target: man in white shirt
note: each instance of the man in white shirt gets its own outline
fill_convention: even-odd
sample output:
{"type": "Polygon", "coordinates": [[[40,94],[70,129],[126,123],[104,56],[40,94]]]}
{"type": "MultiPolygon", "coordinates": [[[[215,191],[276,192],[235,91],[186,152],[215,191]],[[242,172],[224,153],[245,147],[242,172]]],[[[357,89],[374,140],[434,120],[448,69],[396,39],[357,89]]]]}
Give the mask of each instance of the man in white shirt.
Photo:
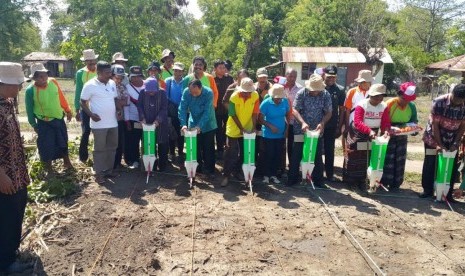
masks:
{"type": "Polygon", "coordinates": [[[116,102],[117,96],[116,84],[111,78],[112,74],[111,67],[109,63],[100,60],[97,64],[97,76],[86,83],[83,88],[81,96],[81,109],[91,118],[90,125],[94,136],[93,165],[95,176],[95,181],[100,184],[105,183],[105,177],[115,177],[112,171],[114,163],[115,154],[118,143],[118,126],[116,114],[117,108],[116,102]]]}

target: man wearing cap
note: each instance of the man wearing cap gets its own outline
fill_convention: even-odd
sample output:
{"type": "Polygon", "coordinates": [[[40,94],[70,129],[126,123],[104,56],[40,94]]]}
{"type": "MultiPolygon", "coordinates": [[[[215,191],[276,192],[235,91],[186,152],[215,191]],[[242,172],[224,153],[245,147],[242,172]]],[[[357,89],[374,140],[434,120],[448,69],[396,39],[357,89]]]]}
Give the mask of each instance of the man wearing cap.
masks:
{"type": "Polygon", "coordinates": [[[81,96],[81,103],[82,111],[86,113],[90,119],[90,126],[94,135],[93,164],[93,168],[95,172],[95,181],[100,184],[105,183],[105,177],[116,177],[117,175],[113,173],[114,162],[116,150],[118,143],[118,137],[117,106],[116,101],[118,96],[115,83],[111,78],[112,74],[111,67],[109,63],[100,60],[97,64],[97,77],[90,80],[84,85],[81,96]]]}
{"type": "Polygon", "coordinates": [[[164,80],[161,75],[160,63],[156,61],[152,61],[149,65],[147,69],[148,77],[153,77],[157,79],[158,83],[160,88],[164,90],[166,89],[166,84],[164,80]]]}
{"type": "Polygon", "coordinates": [[[287,127],[287,122],[289,121],[291,109],[285,93],[283,85],[274,83],[269,91],[269,96],[262,101],[260,105],[260,121],[262,124],[262,138],[265,146],[263,151],[260,154],[264,156],[265,164],[263,171],[263,183],[268,184],[272,181],[275,185],[281,183],[277,176],[278,167],[282,164],[283,152],[287,127]]]}
{"type": "Polygon", "coordinates": [[[175,150],[177,146],[178,152],[179,161],[181,161],[183,154],[184,140],[180,133],[181,127],[180,122],[178,116],[178,110],[182,95],[183,90],[182,89],[183,85],[184,65],[179,62],[175,62],[173,68],[173,76],[166,79],[166,92],[168,99],[168,114],[170,122],[175,131],[175,135],[171,135],[169,139],[169,149],[172,163],[176,158],[175,150]]]}
{"type": "Polygon", "coordinates": [[[199,165],[196,171],[205,173],[207,177],[213,177],[215,170],[215,153],[214,138],[217,127],[215,117],[213,105],[213,93],[210,88],[204,87],[199,79],[194,79],[189,83],[187,88],[183,92],[182,98],[179,107],[178,116],[181,123],[181,132],[183,132],[189,128],[197,130],[197,145],[198,161],[199,165]],[[188,110],[189,112],[189,117],[186,121],[188,110]]]}
{"type": "Polygon", "coordinates": [[[332,106],[330,94],[325,90],[326,86],[321,76],[317,74],[312,74],[309,79],[305,83],[305,87],[298,92],[293,103],[293,114],[295,119],[294,130],[294,143],[292,155],[290,162],[289,169],[288,181],[287,185],[293,185],[298,183],[299,175],[299,166],[302,159],[303,151],[304,133],[308,130],[316,130],[320,131],[320,137],[318,141],[315,159],[315,166],[311,176],[315,186],[324,187],[323,178],[322,145],[322,140],[321,136],[324,132],[325,125],[332,116],[332,106]]]}
{"type": "Polygon", "coordinates": [[[386,96],[386,86],[382,84],[373,84],[367,92],[369,98],[360,101],[355,108],[353,121],[350,126],[347,137],[346,150],[344,155],[347,172],[344,176],[344,181],[353,188],[357,188],[364,192],[366,191],[366,182],[368,163],[368,142],[375,138],[376,136],[385,135],[387,136],[390,129],[389,109],[382,99],[386,96]]]}
{"type": "Polygon", "coordinates": [[[335,181],[334,174],[334,162],[335,140],[341,135],[342,127],[344,124],[345,116],[344,112],[345,108],[344,106],[345,96],[344,88],[336,83],[337,79],[337,67],[333,65],[328,65],[324,70],[323,76],[325,81],[326,89],[330,95],[332,102],[332,116],[325,126],[325,130],[323,136],[325,163],[324,161],[325,166],[326,178],[330,181],[335,181]]]}
{"type": "Polygon", "coordinates": [[[112,168],[116,169],[121,166],[121,162],[123,154],[124,142],[124,135],[126,128],[124,117],[124,108],[129,105],[129,96],[127,91],[126,84],[124,84],[124,80],[128,80],[127,75],[123,66],[119,64],[115,64],[111,66],[112,70],[112,80],[115,82],[117,91],[117,109],[118,131],[118,145],[116,151],[114,167],[112,168]]]}
{"type": "Polygon", "coordinates": [[[139,113],[137,107],[140,93],[144,90],[144,76],[142,72],[142,68],[139,66],[131,66],[129,76],[129,84],[125,86],[128,92],[129,100],[128,105],[124,107],[125,124],[126,124],[125,138],[124,157],[126,163],[130,168],[135,169],[139,168],[140,150],[140,144],[142,137],[142,126],[139,121],[139,113]]]}
{"type": "Polygon", "coordinates": [[[215,115],[216,115],[217,125],[218,126],[216,136],[217,157],[219,159],[223,157],[224,147],[226,140],[226,123],[228,119],[228,111],[221,102],[228,88],[235,80],[230,76],[225,74],[226,72],[225,61],[217,59],[214,63],[215,81],[218,91],[218,100],[217,107],[215,115]]]}
{"type": "Polygon", "coordinates": [[[27,201],[27,186],[30,181],[27,170],[25,153],[21,137],[19,126],[14,109],[14,105],[13,98],[16,98],[21,88],[21,84],[26,80],[23,73],[21,64],[8,62],[0,62],[0,169],[0,274],[5,273],[20,273],[33,266],[29,264],[22,264],[16,260],[21,238],[22,224],[27,201]]]}
{"type": "Polygon", "coordinates": [[[225,148],[223,174],[224,178],[220,186],[227,186],[231,174],[235,174],[236,178],[242,179],[241,174],[241,165],[243,157],[243,133],[249,133],[254,132],[259,112],[259,99],[258,94],[255,90],[253,81],[250,78],[246,77],[241,80],[241,84],[238,88],[237,91],[232,94],[229,100],[228,117],[226,128],[226,134],[227,138],[225,148]]]}
{"type": "Polygon", "coordinates": [[[72,167],[68,153],[68,139],[67,128],[64,119],[65,113],[68,123],[72,118],[72,113],[67,101],[58,83],[55,79],[47,77],[49,72],[42,63],[35,63],[31,65],[31,73],[30,77],[35,81],[26,89],[25,98],[26,110],[29,124],[33,127],[38,136],[37,141],[37,145],[41,161],[44,163],[47,173],[52,173],[52,161],[59,158],[63,158],[65,169],[71,169],[72,167]]]}
{"type": "Polygon", "coordinates": [[[203,87],[206,87],[211,89],[213,93],[213,105],[216,110],[217,106],[218,100],[219,95],[217,87],[213,76],[205,72],[207,68],[207,64],[203,56],[197,56],[193,58],[192,67],[193,65],[193,73],[186,76],[183,81],[183,89],[187,88],[189,83],[193,80],[197,79],[201,81],[203,87]]]}
{"type": "Polygon", "coordinates": [[[74,103],[76,111],[76,120],[81,122],[82,134],[79,149],[79,158],[81,162],[86,162],[88,158],[88,149],[89,137],[91,132],[90,123],[90,119],[85,112],[82,112],[81,107],[81,94],[84,84],[93,78],[97,76],[96,69],[96,64],[98,56],[95,53],[93,49],[87,49],[83,51],[83,57],[81,57],[81,61],[84,61],[85,66],[77,71],[75,79],[76,86],[75,91],[75,98],[74,103]]]}
{"type": "Polygon", "coordinates": [[[176,56],[174,52],[168,49],[164,49],[162,53],[162,56],[160,60],[162,62],[163,66],[161,69],[161,79],[165,81],[166,81],[167,78],[172,77],[174,73],[173,70],[174,59],[176,56]]]}

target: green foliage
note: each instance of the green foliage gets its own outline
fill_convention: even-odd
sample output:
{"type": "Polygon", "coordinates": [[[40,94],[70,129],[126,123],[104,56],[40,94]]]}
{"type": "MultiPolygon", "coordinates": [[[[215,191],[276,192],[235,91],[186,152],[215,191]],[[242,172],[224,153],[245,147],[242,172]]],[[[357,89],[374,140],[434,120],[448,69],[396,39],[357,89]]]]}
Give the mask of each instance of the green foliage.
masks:
{"type": "Polygon", "coordinates": [[[452,56],[457,56],[465,54],[465,20],[459,20],[450,28],[447,31],[445,35],[447,52],[452,56]]]}

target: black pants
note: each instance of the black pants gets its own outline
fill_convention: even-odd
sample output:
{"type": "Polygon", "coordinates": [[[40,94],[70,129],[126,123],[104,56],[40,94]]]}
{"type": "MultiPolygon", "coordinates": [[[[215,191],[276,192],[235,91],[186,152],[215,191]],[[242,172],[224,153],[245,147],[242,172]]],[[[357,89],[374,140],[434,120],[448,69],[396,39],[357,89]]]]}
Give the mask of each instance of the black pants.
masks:
{"type": "Polygon", "coordinates": [[[264,138],[261,136],[256,135],[256,150],[255,155],[256,167],[255,176],[264,176],[265,168],[265,147],[264,138]]]}
{"type": "Polygon", "coordinates": [[[292,155],[293,146],[294,140],[294,127],[293,125],[289,125],[289,128],[287,142],[287,157],[289,161],[290,162],[292,155]]]}
{"type": "Polygon", "coordinates": [[[241,166],[243,159],[244,152],[243,147],[244,147],[243,143],[243,137],[235,138],[229,137],[228,135],[224,153],[224,158],[223,175],[229,177],[233,173],[237,174],[241,172],[241,166]]]}
{"type": "MultiPolygon", "coordinates": [[[[299,173],[299,169],[303,154],[303,142],[294,142],[293,151],[292,156],[290,161],[288,178],[291,185],[297,183],[300,178],[299,173]]],[[[315,166],[311,176],[312,176],[312,180],[315,185],[323,185],[323,173],[322,150],[322,138],[319,138],[317,148],[315,159],[315,166]]]]}
{"type": "Polygon", "coordinates": [[[335,139],[336,127],[327,127],[324,131],[323,136],[324,152],[325,160],[324,165],[327,179],[328,178],[332,178],[334,175],[334,166],[335,144],[335,139]]]}
{"type": "Polygon", "coordinates": [[[171,121],[171,123],[177,134],[176,139],[171,139],[170,137],[169,144],[169,150],[170,154],[175,155],[175,150],[177,146],[178,152],[178,156],[182,155],[184,147],[184,138],[181,134],[181,128],[180,121],[178,117],[170,117],[171,121]]]}
{"type": "Polygon", "coordinates": [[[210,174],[214,173],[215,169],[215,146],[214,141],[215,137],[216,129],[211,131],[205,132],[201,132],[197,137],[197,154],[198,152],[197,160],[199,164],[199,170],[205,173],[210,173],[210,174]]]}
{"type": "Polygon", "coordinates": [[[118,167],[117,166],[121,165],[122,155],[123,157],[124,143],[124,135],[126,127],[126,125],[124,121],[118,121],[118,145],[116,150],[114,168],[113,166],[114,169],[118,167]]]}
{"type": "MultiPolygon", "coordinates": [[[[436,173],[436,169],[437,155],[426,155],[426,149],[433,149],[425,144],[425,155],[422,172],[422,186],[425,194],[429,194],[434,195],[434,184],[436,173]]],[[[451,197],[452,195],[454,184],[457,177],[457,167],[458,169],[457,160],[457,156],[454,160],[454,164],[453,166],[450,184],[450,188],[447,197],[451,197]]]]}
{"type": "Polygon", "coordinates": [[[224,114],[216,113],[217,126],[216,135],[216,148],[218,152],[223,152],[226,141],[226,123],[228,119],[228,115],[224,114]]]}
{"type": "Polygon", "coordinates": [[[264,151],[265,159],[264,175],[269,177],[273,176],[277,176],[278,168],[281,168],[285,138],[276,139],[272,139],[264,138],[263,139],[265,146],[265,153],[264,151]]]}
{"type": "Polygon", "coordinates": [[[155,161],[157,168],[158,166],[159,171],[165,171],[167,166],[168,158],[169,144],[167,143],[158,143],[157,146],[157,153],[158,157],[156,163],[155,161]]]}
{"type": "Polygon", "coordinates": [[[82,134],[79,149],[79,159],[83,162],[87,161],[89,155],[88,152],[89,137],[91,132],[90,123],[90,118],[85,112],[81,110],[80,113],[82,134]]]}
{"type": "Polygon", "coordinates": [[[126,126],[125,130],[124,153],[124,158],[127,165],[131,165],[135,162],[139,162],[140,158],[140,144],[142,136],[142,129],[135,129],[134,126],[135,121],[130,121],[131,129],[132,130],[128,130],[126,126]]]}
{"type": "Polygon", "coordinates": [[[4,270],[16,260],[16,251],[18,250],[20,243],[24,213],[27,201],[27,189],[23,188],[13,195],[0,194],[0,270],[4,270]]]}

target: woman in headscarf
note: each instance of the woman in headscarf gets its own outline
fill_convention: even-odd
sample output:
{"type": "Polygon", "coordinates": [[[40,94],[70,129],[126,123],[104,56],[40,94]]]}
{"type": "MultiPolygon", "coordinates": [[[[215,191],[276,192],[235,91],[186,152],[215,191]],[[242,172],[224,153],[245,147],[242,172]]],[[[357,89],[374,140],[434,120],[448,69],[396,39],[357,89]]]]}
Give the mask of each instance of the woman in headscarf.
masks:
{"type": "MultiPolygon", "coordinates": [[[[390,191],[397,191],[403,182],[407,153],[407,135],[394,135],[390,137],[384,163],[383,175],[381,181],[384,186],[388,187],[390,191]]],[[[406,82],[401,85],[396,97],[389,100],[386,103],[389,109],[389,115],[392,126],[401,128],[405,127],[407,123],[418,123],[416,106],[413,102],[416,98],[415,91],[416,87],[414,83],[410,82],[406,82]]]]}

